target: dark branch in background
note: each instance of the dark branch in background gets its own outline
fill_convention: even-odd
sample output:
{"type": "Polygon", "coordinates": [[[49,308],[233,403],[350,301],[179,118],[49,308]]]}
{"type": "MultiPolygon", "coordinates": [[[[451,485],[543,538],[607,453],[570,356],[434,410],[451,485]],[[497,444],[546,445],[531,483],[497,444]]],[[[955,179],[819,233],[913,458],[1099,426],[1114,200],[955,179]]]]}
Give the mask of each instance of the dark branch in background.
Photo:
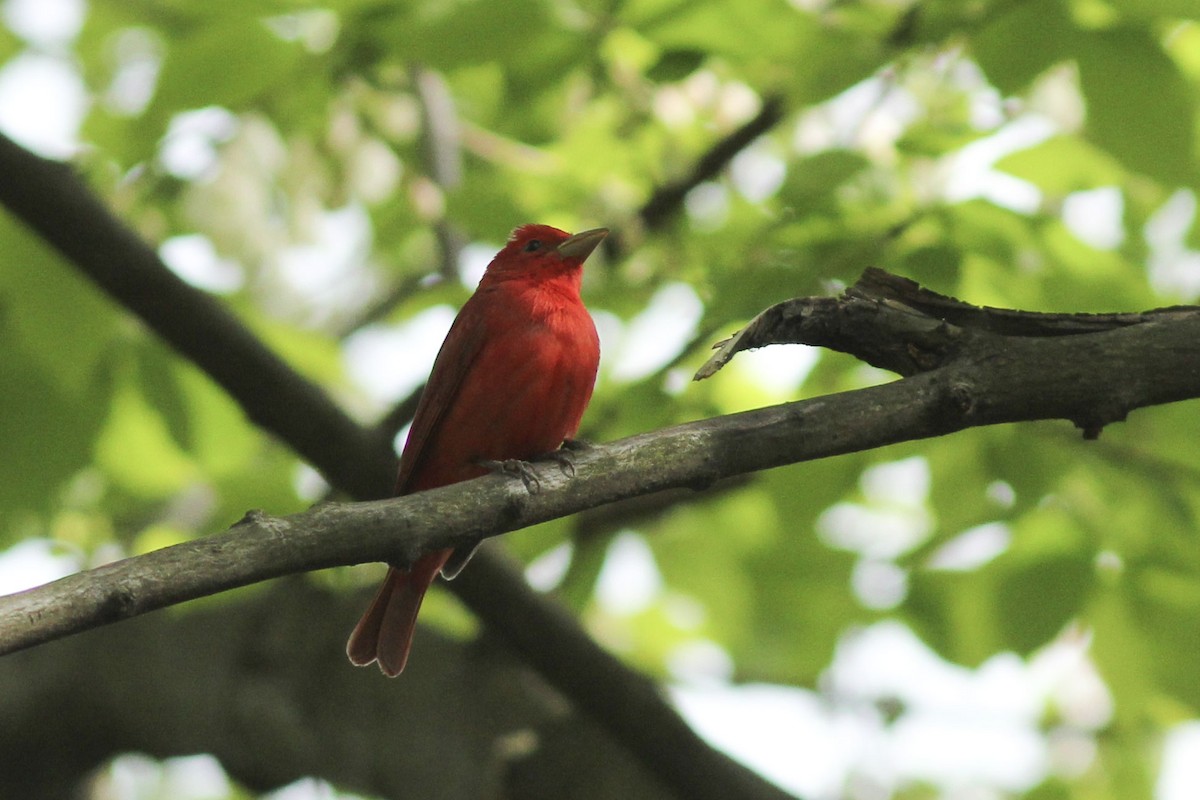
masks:
{"type": "Polygon", "coordinates": [[[332,335],[339,340],[344,340],[360,330],[384,319],[397,307],[413,296],[420,290],[430,288],[444,280],[434,275],[412,274],[402,278],[383,290],[375,299],[351,317],[333,326],[332,335]]]}
{"type": "Polygon", "coordinates": [[[783,120],[784,108],[782,98],[770,95],[764,99],[761,109],[757,115],[723,139],[714,144],[696,163],[689,174],[674,182],[661,186],[641,208],[638,216],[646,229],[656,229],[665,224],[680,208],[686,195],[700,184],[713,178],[739,153],[783,120]]]}
{"type": "MultiPolygon", "coordinates": [[[[688,193],[704,182],[715,178],[735,156],[782,121],[784,117],[784,103],[781,97],[772,95],[765,98],[758,114],[725,137],[714,143],[696,162],[688,174],[679,179],[659,186],[637,213],[637,219],[647,231],[660,230],[679,212],[688,193]]],[[[603,242],[602,247],[608,260],[616,260],[628,248],[621,231],[616,230],[603,242]]]]}
{"type": "Polygon", "coordinates": [[[368,498],[388,495],[395,458],[390,442],[386,448],[342,412],[323,390],[294,371],[268,348],[219,301],[180,280],[136,234],[118,221],[67,165],[38,157],[0,134],[0,201],[121,305],[136,315],[178,352],[195,363],[236,400],[254,423],[278,437],[332,481],[354,496],[368,498]]]}
{"type": "Polygon", "coordinates": [[[491,636],[472,642],[455,641],[428,627],[419,631],[419,654],[400,681],[382,680],[375,670],[347,669],[345,660],[331,646],[345,639],[344,621],[361,613],[364,598],[358,593],[332,593],[313,580],[281,579],[263,590],[190,609],[184,614],[153,614],[0,659],[0,780],[6,800],[59,800],[78,797],[99,766],[119,753],[139,752],[158,759],[210,751],[253,797],[311,775],[366,797],[474,800],[481,798],[671,798],[672,793],[638,764],[613,735],[590,721],[584,710],[565,710],[563,697],[503,652],[491,636]],[[505,746],[515,735],[538,746],[525,750],[505,746]],[[559,791],[565,775],[577,792],[559,791]]]}
{"type": "MultiPolygon", "coordinates": [[[[318,387],[291,370],[218,301],[178,279],[137,236],[112,215],[68,166],[40,158],[0,135],[0,201],[85,274],[220,384],[258,426],[279,438],[316,467],[334,487],[362,500],[388,496],[394,479],[395,459],[390,440],[355,424],[318,387]]],[[[526,586],[496,586],[494,582],[519,579],[486,548],[477,555],[468,574],[448,586],[503,640],[531,664],[546,663],[540,651],[571,646],[583,648],[575,657],[581,660],[594,659],[600,670],[618,670],[592,685],[581,684],[575,675],[542,674],[581,708],[593,709],[599,723],[620,737],[627,730],[638,735],[623,743],[646,767],[684,797],[700,800],[735,797],[777,800],[787,796],[753,772],[710,747],[682,723],[660,731],[649,728],[644,696],[638,703],[627,703],[620,688],[639,679],[582,633],[563,641],[531,640],[528,632],[562,628],[562,612],[526,586]],[[708,783],[699,785],[696,775],[703,775],[708,783]],[[501,607],[500,596],[513,605],[501,607]]],[[[678,717],[665,700],[659,697],[658,717],[678,717]]],[[[126,592],[117,590],[117,606],[125,605],[126,592]]]]}
{"type": "Polygon", "coordinates": [[[412,420],[426,385],[422,383],[406,397],[397,403],[381,418],[376,422],[372,429],[374,435],[382,441],[387,441],[389,448],[400,430],[412,420]]]}

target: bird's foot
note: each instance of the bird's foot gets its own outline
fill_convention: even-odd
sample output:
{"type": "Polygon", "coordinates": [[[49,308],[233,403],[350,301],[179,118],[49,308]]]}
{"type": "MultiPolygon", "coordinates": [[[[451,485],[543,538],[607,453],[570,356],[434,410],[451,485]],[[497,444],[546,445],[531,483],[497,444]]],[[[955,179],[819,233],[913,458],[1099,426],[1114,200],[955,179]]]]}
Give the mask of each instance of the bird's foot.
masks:
{"type": "Polygon", "coordinates": [[[540,482],[535,473],[532,466],[529,462],[517,459],[491,460],[486,459],[476,462],[481,466],[495,473],[515,477],[519,477],[530,494],[536,494],[540,489],[540,482]]]}
{"type": "Polygon", "coordinates": [[[529,492],[534,495],[541,489],[540,482],[533,468],[533,462],[551,461],[557,464],[564,475],[571,478],[575,477],[576,473],[573,454],[583,452],[593,447],[592,443],[576,439],[565,439],[559,449],[533,457],[530,462],[518,459],[508,459],[498,460],[482,459],[475,462],[492,472],[520,478],[529,492]]]}
{"type": "Polygon", "coordinates": [[[576,472],[574,461],[574,454],[586,451],[593,446],[585,440],[565,439],[559,449],[538,456],[535,460],[540,461],[552,461],[557,464],[564,475],[571,478],[575,478],[576,472]]]}

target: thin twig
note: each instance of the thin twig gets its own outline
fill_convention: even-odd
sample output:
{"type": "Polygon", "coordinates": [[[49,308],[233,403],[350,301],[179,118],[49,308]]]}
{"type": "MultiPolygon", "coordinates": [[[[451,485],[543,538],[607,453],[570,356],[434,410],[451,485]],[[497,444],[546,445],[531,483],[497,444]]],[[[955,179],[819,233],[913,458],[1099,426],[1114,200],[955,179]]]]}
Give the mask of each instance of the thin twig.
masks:
{"type": "Polygon", "coordinates": [[[687,175],[676,181],[661,186],[641,208],[638,215],[643,225],[651,230],[661,227],[678,211],[688,193],[702,183],[713,178],[737,155],[761,136],[769,131],[783,119],[784,105],[782,98],[777,96],[766,97],[757,115],[724,138],[715,143],[695,164],[687,175]]]}

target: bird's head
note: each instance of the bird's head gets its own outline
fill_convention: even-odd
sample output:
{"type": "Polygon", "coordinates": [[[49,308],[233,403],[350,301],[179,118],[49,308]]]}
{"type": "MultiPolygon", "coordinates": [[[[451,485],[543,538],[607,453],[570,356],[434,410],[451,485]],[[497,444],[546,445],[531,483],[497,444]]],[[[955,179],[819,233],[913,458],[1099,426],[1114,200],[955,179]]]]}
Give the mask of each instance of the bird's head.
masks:
{"type": "Polygon", "coordinates": [[[501,279],[509,277],[549,277],[570,273],[577,273],[583,263],[609,232],[607,228],[596,228],[572,235],[548,225],[526,224],[515,229],[504,247],[487,267],[487,276],[494,279],[501,279]]]}

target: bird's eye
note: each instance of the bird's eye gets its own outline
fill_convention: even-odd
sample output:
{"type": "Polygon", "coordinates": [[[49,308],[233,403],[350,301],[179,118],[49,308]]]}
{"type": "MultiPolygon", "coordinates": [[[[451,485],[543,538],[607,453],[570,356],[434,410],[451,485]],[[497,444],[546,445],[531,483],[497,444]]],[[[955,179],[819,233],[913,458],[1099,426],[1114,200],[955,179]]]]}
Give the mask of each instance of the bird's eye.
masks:
{"type": "Polygon", "coordinates": [[[524,252],[534,252],[542,248],[542,242],[539,240],[531,240],[523,248],[524,252]]]}

